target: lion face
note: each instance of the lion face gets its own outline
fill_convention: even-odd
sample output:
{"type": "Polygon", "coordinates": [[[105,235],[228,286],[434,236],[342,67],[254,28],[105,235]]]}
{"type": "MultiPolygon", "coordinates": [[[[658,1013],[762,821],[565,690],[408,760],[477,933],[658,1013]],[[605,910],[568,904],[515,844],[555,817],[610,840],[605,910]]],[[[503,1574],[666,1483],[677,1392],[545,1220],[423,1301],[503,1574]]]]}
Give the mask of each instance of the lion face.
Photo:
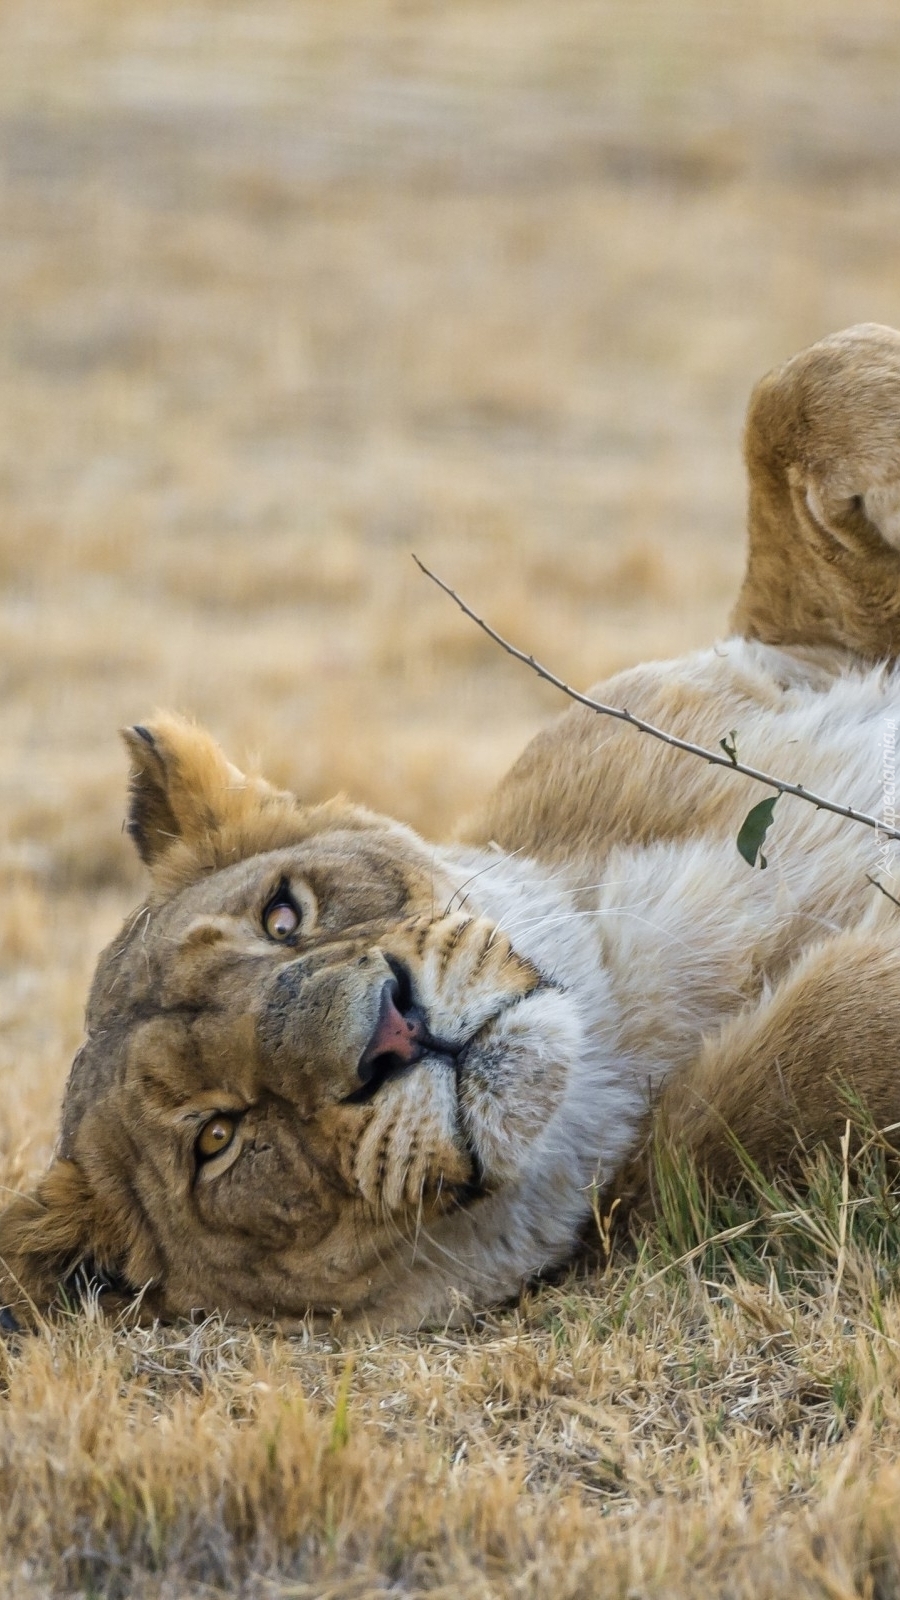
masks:
{"type": "Polygon", "coordinates": [[[87,1260],[89,1273],[136,1288],[151,1283],[153,1309],[171,1314],[217,1309],[247,1316],[301,1317],[309,1311],[379,1311],[439,1230],[469,1227],[468,1214],[525,1177],[564,1093],[569,1032],[565,998],[491,921],[458,907],[457,886],[426,845],[402,827],[338,802],[315,812],[228,767],[207,737],[171,719],[130,737],[135,760],[130,827],[153,875],[154,893],[101,958],[87,1010],[87,1039],[72,1070],[64,1108],[59,1160],[15,1233],[6,1214],[3,1255],[19,1255],[18,1277],[28,1280],[29,1225],[33,1257],[62,1278],[87,1260]],[[62,1246],[57,1238],[66,1207],[73,1224],[62,1246]],[[54,1247],[48,1250],[46,1212],[54,1216],[54,1247]]]}

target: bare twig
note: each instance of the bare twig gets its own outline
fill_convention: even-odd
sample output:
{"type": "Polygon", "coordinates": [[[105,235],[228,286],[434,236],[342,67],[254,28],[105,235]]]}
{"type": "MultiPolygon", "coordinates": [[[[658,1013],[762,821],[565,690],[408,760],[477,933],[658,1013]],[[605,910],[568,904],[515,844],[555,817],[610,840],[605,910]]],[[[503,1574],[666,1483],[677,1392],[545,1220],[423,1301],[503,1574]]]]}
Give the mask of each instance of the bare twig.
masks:
{"type": "Polygon", "coordinates": [[[890,893],[884,885],[877,879],[866,873],[866,880],[896,906],[900,907],[900,899],[890,893]]]}
{"type": "Polygon", "coordinates": [[[574,701],[597,713],[625,722],[644,734],[714,765],[744,775],[781,794],[802,799],[820,810],[824,810],[873,829],[884,839],[900,840],[900,828],[888,827],[879,819],[814,793],[802,785],[789,783],[741,762],[728,753],[721,754],[681,738],[655,726],[624,708],[608,705],[579,692],[540,663],[531,655],[519,649],[503,637],[480,616],[447,584],[413,555],[414,560],[424,574],[449,596],[478,627],[507,653],[529,667],[539,676],[574,701]]]}

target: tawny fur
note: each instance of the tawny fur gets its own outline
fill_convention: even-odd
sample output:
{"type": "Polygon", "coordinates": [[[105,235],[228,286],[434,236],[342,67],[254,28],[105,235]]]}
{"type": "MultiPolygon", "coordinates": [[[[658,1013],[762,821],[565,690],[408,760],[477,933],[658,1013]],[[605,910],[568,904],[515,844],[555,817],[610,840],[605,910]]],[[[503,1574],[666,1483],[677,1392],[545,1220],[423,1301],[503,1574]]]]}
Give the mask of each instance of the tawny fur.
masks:
{"type": "Polygon", "coordinates": [[[745,456],[750,483],[748,568],[732,619],[735,631],[776,645],[837,645],[872,663],[895,658],[900,644],[900,497],[898,423],[900,416],[900,332],[869,323],[841,332],[816,344],[761,380],[751,398],[745,432],[745,456]]]}
{"type": "MultiPolygon", "coordinates": [[[[34,1194],[18,1198],[0,1218],[6,1300],[21,1313],[46,1304],[79,1267],[120,1294],[142,1289],[154,1314],[218,1308],[245,1317],[343,1314],[399,1327],[450,1318],[513,1293],[522,1280],[570,1256],[590,1208],[591,1185],[640,1193],[647,1118],[721,1182],[735,1176],[735,1139],[755,1162],[771,1168],[813,1141],[838,1137],[853,1094],[880,1125],[900,1122],[900,912],[868,879],[891,887],[896,855],[873,833],[790,798],[779,800],[765,871],[750,869],[734,847],[740,822],[761,791],[751,782],[576,709],[537,738],[453,845],[432,848],[403,826],[339,800],[315,809],[233,768],[205,733],[169,716],[126,735],[133,761],[129,828],[151,874],[151,896],[101,959],[89,1002],[86,1040],[69,1077],[57,1160],[34,1194]],[[273,938],[268,912],[285,903],[298,928],[273,938]],[[216,1124],[223,1148],[205,1160],[200,1136],[216,1124]]],[[[734,731],[740,759],[875,814],[892,786],[900,687],[893,665],[900,641],[900,335],[867,325],[823,341],[762,381],[751,400],[745,446],[750,479],[750,557],[730,640],[680,660],[637,667],[598,687],[597,695],[706,746],[734,731]]]]}

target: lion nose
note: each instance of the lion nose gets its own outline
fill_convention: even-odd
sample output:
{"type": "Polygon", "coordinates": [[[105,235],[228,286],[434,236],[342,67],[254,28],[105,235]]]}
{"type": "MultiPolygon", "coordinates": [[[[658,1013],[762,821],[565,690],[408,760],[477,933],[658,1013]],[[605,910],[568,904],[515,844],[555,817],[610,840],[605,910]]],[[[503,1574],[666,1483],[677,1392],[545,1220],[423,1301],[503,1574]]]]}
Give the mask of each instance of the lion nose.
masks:
{"type": "Polygon", "coordinates": [[[394,977],[386,980],[382,989],[378,1018],[372,1035],[359,1061],[358,1074],[364,1084],[374,1077],[386,1058],[390,1058],[393,1065],[407,1065],[416,1063],[425,1052],[429,1037],[424,1018],[418,1007],[412,1004],[403,1009],[399,983],[394,977]]]}

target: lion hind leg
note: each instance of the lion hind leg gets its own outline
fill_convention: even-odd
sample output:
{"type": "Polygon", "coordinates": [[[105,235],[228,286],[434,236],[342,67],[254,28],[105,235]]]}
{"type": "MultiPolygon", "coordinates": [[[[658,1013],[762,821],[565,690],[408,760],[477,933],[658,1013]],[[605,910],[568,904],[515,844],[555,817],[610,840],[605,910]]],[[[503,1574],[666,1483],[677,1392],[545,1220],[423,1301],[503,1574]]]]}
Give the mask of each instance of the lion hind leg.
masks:
{"type": "Polygon", "coordinates": [[[732,620],[736,632],[774,645],[839,646],[868,661],[895,659],[900,649],[900,332],[866,323],[820,341],[762,379],[752,393],[743,440],[749,480],[749,563],[732,620]]]}

